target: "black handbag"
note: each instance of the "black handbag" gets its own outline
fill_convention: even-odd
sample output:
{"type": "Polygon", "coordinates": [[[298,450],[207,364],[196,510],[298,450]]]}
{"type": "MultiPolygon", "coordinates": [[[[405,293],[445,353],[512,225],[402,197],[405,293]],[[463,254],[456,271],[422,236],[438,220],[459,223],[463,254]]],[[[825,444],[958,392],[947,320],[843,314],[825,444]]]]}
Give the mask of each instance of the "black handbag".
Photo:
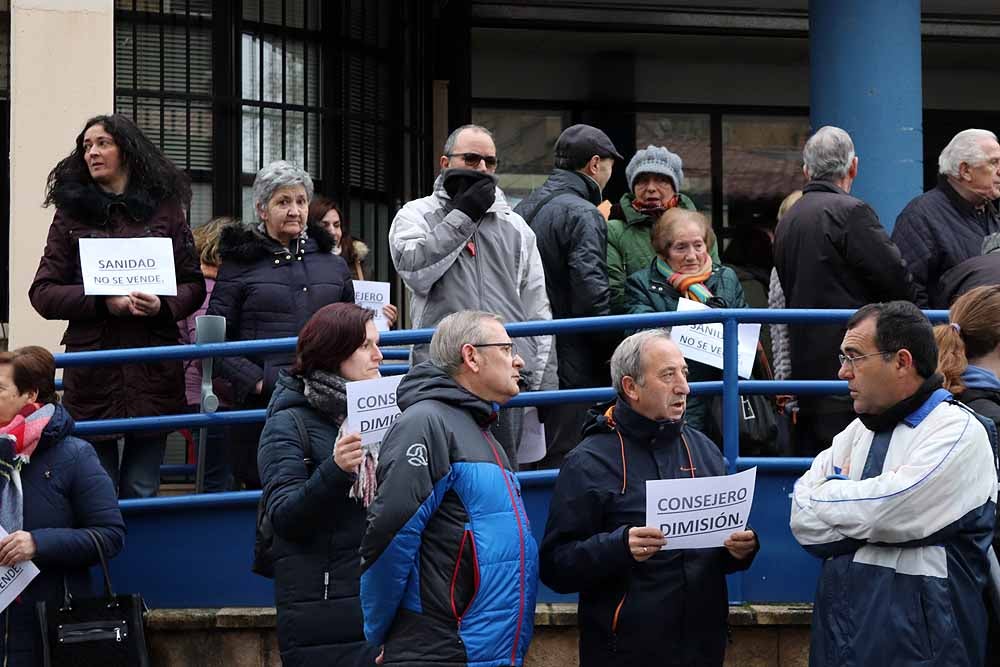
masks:
{"type": "Polygon", "coordinates": [[[36,611],[41,631],[42,664],[46,667],[149,667],[150,663],[144,625],[145,604],[139,594],[114,595],[106,559],[99,534],[91,530],[85,530],[97,547],[104,579],[104,596],[95,598],[73,598],[64,576],[64,600],[60,606],[45,602],[36,603],[36,611]]]}
{"type": "MultiPolygon", "coordinates": [[[[760,456],[772,456],[777,454],[778,426],[778,417],[774,397],[756,394],[746,395],[739,394],[739,431],[740,451],[741,455],[760,456]]],[[[774,378],[762,346],[758,342],[757,357],[753,376],[759,377],[763,375],[765,380],[774,378]]],[[[722,395],[714,396],[711,407],[711,413],[717,433],[722,434],[722,395]]]]}

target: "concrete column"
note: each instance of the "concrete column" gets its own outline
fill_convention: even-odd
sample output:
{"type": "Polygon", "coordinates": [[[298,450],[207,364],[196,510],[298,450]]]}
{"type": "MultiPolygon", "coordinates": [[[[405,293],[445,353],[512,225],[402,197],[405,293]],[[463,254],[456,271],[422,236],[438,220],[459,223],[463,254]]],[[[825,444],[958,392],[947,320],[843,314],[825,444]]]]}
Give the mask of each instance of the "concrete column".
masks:
{"type": "Polygon", "coordinates": [[[828,124],[842,127],[852,136],[859,159],[859,175],[851,193],[873,206],[885,228],[891,232],[896,217],[909,200],[922,192],[922,112],[920,14],[920,0],[809,0],[810,71],[810,119],[813,130],[828,124]]]}
{"type": "Polygon", "coordinates": [[[42,253],[54,210],[42,208],[47,175],[57,162],[68,155],[87,117],[112,112],[114,103],[114,0],[12,0],[11,5],[10,217],[10,348],[36,343],[56,352],[65,322],[43,320],[28,302],[28,291],[42,253]]]}

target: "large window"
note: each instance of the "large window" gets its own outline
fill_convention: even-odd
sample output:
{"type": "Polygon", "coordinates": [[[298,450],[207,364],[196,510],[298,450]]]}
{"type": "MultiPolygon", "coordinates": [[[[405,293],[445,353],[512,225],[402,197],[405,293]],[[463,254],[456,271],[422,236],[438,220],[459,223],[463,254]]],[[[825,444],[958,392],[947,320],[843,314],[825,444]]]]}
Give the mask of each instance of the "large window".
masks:
{"type": "Polygon", "coordinates": [[[210,0],[116,0],[115,99],[116,110],[132,118],[148,137],[176,164],[190,173],[193,194],[189,218],[193,225],[205,223],[212,216],[213,182],[213,124],[212,101],[213,79],[212,54],[212,4],[210,0]]]}
{"type": "Polygon", "coordinates": [[[241,58],[242,216],[248,220],[255,219],[251,188],[254,176],[259,169],[277,159],[284,159],[305,169],[317,180],[317,190],[323,189],[322,175],[320,129],[321,125],[322,27],[319,0],[242,0],[241,58]]]}
{"type": "Polygon", "coordinates": [[[544,183],[554,167],[554,143],[567,123],[568,113],[556,110],[524,110],[514,111],[501,109],[475,108],[472,114],[472,122],[490,129],[494,136],[499,161],[498,174],[501,187],[513,206],[544,183]]]}

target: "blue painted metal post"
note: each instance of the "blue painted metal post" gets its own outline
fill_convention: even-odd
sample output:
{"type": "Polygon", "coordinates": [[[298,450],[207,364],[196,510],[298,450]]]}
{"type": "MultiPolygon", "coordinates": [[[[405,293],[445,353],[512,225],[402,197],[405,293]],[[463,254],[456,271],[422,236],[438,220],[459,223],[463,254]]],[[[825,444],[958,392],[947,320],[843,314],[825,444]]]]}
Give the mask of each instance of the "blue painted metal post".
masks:
{"type": "Polygon", "coordinates": [[[723,390],[722,394],[723,414],[723,434],[724,454],[727,461],[728,473],[733,475],[737,470],[737,461],[739,454],[739,425],[737,416],[740,409],[739,399],[738,354],[738,322],[735,318],[729,317],[723,320],[723,390]]]}
{"type": "Polygon", "coordinates": [[[897,215],[912,198],[922,192],[923,177],[920,0],[809,0],[810,73],[810,121],[814,130],[825,125],[840,126],[852,136],[859,159],[859,176],[852,189],[852,194],[867,202],[876,210],[883,225],[891,232],[897,215]]]}

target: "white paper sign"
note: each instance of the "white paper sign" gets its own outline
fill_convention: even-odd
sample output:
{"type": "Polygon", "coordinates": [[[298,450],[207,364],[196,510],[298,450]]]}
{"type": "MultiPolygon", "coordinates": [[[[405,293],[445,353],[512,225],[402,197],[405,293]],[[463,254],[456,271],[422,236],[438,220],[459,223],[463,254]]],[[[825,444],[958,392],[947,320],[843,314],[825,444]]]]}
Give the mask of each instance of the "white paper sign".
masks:
{"type": "Polygon", "coordinates": [[[383,312],[383,307],[390,303],[390,283],[370,281],[354,280],[355,303],[359,306],[371,310],[375,313],[374,322],[378,331],[388,331],[390,326],[383,312]]]}
{"type": "Polygon", "coordinates": [[[385,432],[395,421],[401,413],[396,404],[396,393],[397,387],[403,376],[400,375],[346,383],[348,410],[347,420],[348,428],[351,432],[361,432],[362,446],[367,447],[381,442],[385,432]]]}
{"type": "MultiPolygon", "coordinates": [[[[719,369],[723,369],[723,325],[719,322],[689,325],[678,325],[671,328],[671,338],[680,348],[685,358],[701,362],[719,369]]],[[[756,356],[757,346],[761,325],[758,323],[738,324],[738,376],[745,378],[750,378],[754,361],[756,356]]],[[[705,310],[710,309],[707,305],[681,297],[678,302],[677,312],[705,310]]]]}
{"type": "Polygon", "coordinates": [[[744,530],[751,510],[755,487],[756,467],[734,475],[702,478],[688,478],[665,480],[650,480],[646,482],[646,526],[659,528],[666,538],[666,544],[661,550],[720,547],[733,532],[744,530]]]}
{"type": "Polygon", "coordinates": [[[172,241],[168,238],[157,237],[153,238],[107,239],[79,239],[79,250],[85,295],[125,295],[135,291],[164,296],[173,296],[177,294],[176,277],[172,241]]]}
{"type": "MultiPolygon", "coordinates": [[[[40,572],[31,560],[21,562],[9,567],[0,567],[0,611],[6,609],[40,572]]],[[[6,537],[9,533],[0,526],[0,539],[6,537]]]]}

